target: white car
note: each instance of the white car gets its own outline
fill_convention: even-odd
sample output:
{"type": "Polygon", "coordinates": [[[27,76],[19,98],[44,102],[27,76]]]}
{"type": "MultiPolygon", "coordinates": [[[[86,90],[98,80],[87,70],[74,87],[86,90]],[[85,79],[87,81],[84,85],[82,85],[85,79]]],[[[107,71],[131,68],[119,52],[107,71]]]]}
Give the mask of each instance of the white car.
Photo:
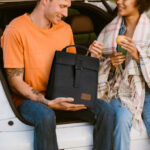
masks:
{"type": "MultiPolygon", "coordinates": [[[[12,100],[11,93],[8,86],[2,64],[2,50],[0,56],[0,150],[33,150],[34,127],[24,121],[15,107],[12,100]]],[[[115,4],[108,1],[103,0],[95,1],[97,0],[92,1],[84,0],[86,1],[79,0],[81,1],[76,1],[72,2],[72,6],[69,10],[69,17],[64,20],[71,24],[73,31],[76,44],[81,44],[87,46],[94,40],[105,25],[113,19],[116,15],[115,4]],[[76,21],[74,18],[77,18],[77,22],[73,23],[73,21],[76,21]],[[82,21],[82,17],[87,21],[82,21]],[[85,33],[85,26],[87,27],[85,33]]],[[[64,150],[91,150],[93,143],[93,125],[85,122],[76,122],[78,121],[70,123],[70,122],[58,124],[56,130],[59,149],[64,150]]],[[[22,14],[26,12],[30,12],[33,8],[35,4],[35,0],[0,0],[0,33],[1,35],[7,25],[13,18],[22,14]]],[[[141,133],[132,128],[131,135],[131,150],[150,150],[150,140],[147,134],[146,129],[141,133]]],[[[81,50],[77,53],[83,53],[81,50]]]]}

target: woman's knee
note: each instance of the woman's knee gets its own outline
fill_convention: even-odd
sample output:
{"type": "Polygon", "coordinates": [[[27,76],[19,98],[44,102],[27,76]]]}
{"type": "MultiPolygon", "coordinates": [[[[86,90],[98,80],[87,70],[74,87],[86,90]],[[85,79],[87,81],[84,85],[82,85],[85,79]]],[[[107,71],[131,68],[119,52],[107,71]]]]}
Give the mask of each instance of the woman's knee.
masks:
{"type": "Polygon", "coordinates": [[[116,126],[123,127],[129,127],[129,129],[132,125],[132,115],[130,111],[125,107],[121,107],[123,108],[118,109],[118,111],[116,111],[116,116],[115,114],[116,118],[116,126]]]}

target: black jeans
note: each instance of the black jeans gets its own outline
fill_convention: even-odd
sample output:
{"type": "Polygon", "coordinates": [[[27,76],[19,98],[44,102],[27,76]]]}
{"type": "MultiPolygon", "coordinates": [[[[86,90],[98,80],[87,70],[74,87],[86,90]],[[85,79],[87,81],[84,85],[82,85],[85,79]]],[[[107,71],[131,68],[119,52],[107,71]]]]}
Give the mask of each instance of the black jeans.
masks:
{"type": "Polygon", "coordinates": [[[114,124],[114,112],[111,106],[107,103],[101,100],[97,100],[97,102],[95,106],[95,109],[91,112],[87,110],[83,110],[74,112],[66,111],[57,111],[55,112],[51,109],[45,105],[31,100],[26,100],[20,105],[19,110],[21,114],[25,120],[31,123],[35,126],[34,145],[34,150],[58,150],[58,148],[55,129],[56,129],[56,117],[59,119],[68,120],[72,120],[77,119],[94,123],[93,144],[93,150],[111,150],[112,146],[112,139],[114,124]]]}

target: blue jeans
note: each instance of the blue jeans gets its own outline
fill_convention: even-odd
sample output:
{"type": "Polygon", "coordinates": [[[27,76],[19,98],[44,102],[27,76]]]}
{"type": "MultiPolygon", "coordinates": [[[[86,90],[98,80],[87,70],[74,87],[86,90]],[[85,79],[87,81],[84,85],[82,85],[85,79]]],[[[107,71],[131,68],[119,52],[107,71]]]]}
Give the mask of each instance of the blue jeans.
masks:
{"type": "Polygon", "coordinates": [[[147,89],[146,92],[144,105],[143,110],[143,120],[145,124],[147,131],[147,132],[150,137],[150,89],[147,89]]]}
{"type": "Polygon", "coordinates": [[[68,120],[73,119],[79,119],[85,121],[94,122],[93,145],[93,150],[111,150],[112,146],[112,141],[114,125],[114,112],[111,106],[107,103],[101,100],[97,100],[94,111],[92,112],[87,110],[83,110],[74,112],[62,111],[58,111],[54,112],[52,109],[41,103],[30,100],[26,100],[19,106],[19,110],[23,118],[27,121],[31,123],[35,126],[34,143],[34,150],[58,150],[58,148],[55,129],[56,129],[56,115],[58,119],[59,118],[64,118],[68,120]]]}
{"type": "Polygon", "coordinates": [[[120,99],[112,99],[110,103],[113,108],[114,108],[115,114],[115,125],[113,137],[113,150],[129,150],[130,148],[130,130],[132,126],[132,115],[130,111],[129,111],[127,107],[123,106],[121,106],[121,104],[120,99]]]}

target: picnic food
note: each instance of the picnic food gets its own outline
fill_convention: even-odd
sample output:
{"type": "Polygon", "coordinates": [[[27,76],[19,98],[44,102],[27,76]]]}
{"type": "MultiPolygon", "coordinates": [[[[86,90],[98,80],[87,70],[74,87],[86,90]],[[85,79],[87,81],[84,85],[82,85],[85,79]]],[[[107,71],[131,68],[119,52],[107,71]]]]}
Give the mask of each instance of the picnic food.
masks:
{"type": "Polygon", "coordinates": [[[116,39],[116,42],[119,46],[120,44],[121,39],[122,40],[126,40],[124,35],[118,35],[116,39]]]}

